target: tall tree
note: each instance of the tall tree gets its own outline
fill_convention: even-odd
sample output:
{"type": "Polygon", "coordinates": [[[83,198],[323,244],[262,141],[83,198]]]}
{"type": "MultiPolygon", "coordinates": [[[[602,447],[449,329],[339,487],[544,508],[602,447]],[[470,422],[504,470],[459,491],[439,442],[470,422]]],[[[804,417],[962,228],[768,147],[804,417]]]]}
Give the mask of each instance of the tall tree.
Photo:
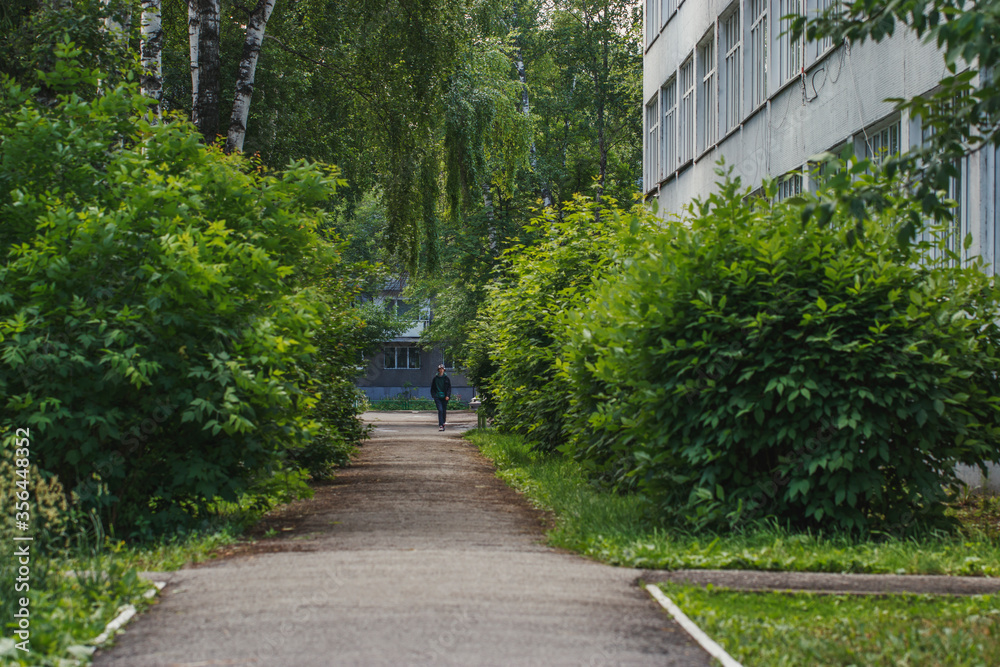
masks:
{"type": "Polygon", "coordinates": [[[235,95],[227,138],[226,151],[231,152],[235,150],[242,150],[246,133],[246,125],[254,84],[256,69],[267,24],[275,5],[275,0],[258,0],[247,21],[246,37],[237,78],[235,95]]]}
{"type": "Polygon", "coordinates": [[[154,120],[159,118],[161,114],[162,91],[163,85],[162,62],[163,33],[161,18],[161,0],[142,0],[141,6],[142,10],[140,25],[140,51],[142,71],[141,78],[141,90],[143,94],[155,100],[156,104],[150,110],[154,120]]]}
{"type": "Polygon", "coordinates": [[[189,40],[191,59],[192,99],[192,119],[207,142],[212,142],[218,134],[221,91],[220,30],[220,0],[188,0],[189,12],[189,40]]]}
{"type": "Polygon", "coordinates": [[[641,74],[641,43],[639,37],[640,21],[635,3],[628,0],[554,0],[551,7],[555,30],[554,38],[559,45],[561,60],[587,81],[591,99],[593,125],[597,146],[597,170],[595,186],[595,197],[599,202],[606,191],[609,171],[609,156],[619,134],[628,123],[627,116],[639,113],[628,106],[628,96],[624,93],[620,76],[641,74]]]}

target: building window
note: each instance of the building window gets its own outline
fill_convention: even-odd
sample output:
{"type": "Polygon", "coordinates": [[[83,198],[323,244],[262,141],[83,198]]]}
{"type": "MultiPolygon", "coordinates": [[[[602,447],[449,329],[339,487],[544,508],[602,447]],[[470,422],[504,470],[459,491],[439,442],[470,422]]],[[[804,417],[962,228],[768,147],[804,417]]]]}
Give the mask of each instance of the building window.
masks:
{"type": "Polygon", "coordinates": [[[694,132],[695,128],[694,107],[694,100],[695,82],[693,57],[689,56],[685,63],[680,66],[680,86],[682,97],[679,112],[678,129],[679,145],[678,163],[683,164],[693,159],[694,155],[694,132]]]}
{"type": "Polygon", "coordinates": [[[785,18],[790,15],[801,15],[802,0],[779,0],[779,6],[780,32],[778,38],[778,47],[780,82],[784,83],[800,75],[802,68],[802,37],[793,39],[788,31],[791,25],[791,19],[785,18]]]}
{"type": "Polygon", "coordinates": [[[749,51],[747,64],[748,88],[750,110],[755,109],[766,101],[767,66],[767,0],[749,0],[748,6],[749,10],[750,34],[749,51]]]}
{"type": "Polygon", "coordinates": [[[645,7],[646,43],[648,47],[654,40],[658,34],[660,26],[658,12],[661,0],[645,0],[645,7]]]}
{"type": "Polygon", "coordinates": [[[420,351],[418,348],[410,346],[384,347],[384,369],[412,369],[417,370],[421,368],[420,351]]]}
{"type": "MultiPolygon", "coordinates": [[[[965,212],[968,208],[969,186],[967,178],[963,178],[963,174],[967,174],[969,157],[965,157],[953,163],[959,175],[949,179],[948,198],[956,202],[956,207],[951,209],[952,219],[948,224],[946,229],[935,231],[925,226],[918,237],[918,241],[925,241],[931,244],[931,258],[940,259],[945,250],[962,259],[968,259],[963,247],[964,236],[968,233],[965,212]]],[[[925,145],[934,136],[934,127],[929,124],[921,123],[921,144],[925,145]]],[[[946,113],[953,107],[954,102],[948,102],[938,111],[946,113]]],[[[958,265],[953,260],[952,265],[958,265]]]]}
{"type": "Polygon", "coordinates": [[[740,83],[740,54],[742,39],[739,2],[736,2],[734,11],[726,18],[721,21],[720,30],[721,51],[724,55],[724,61],[722,71],[720,110],[722,114],[722,125],[724,132],[728,132],[737,126],[741,120],[740,115],[741,88],[740,83]]]}
{"type": "Polygon", "coordinates": [[[661,25],[665,26],[676,12],[679,4],[677,0],[660,0],[661,4],[660,10],[661,16],[661,25]]]}
{"type": "Polygon", "coordinates": [[[678,164],[677,145],[677,77],[673,77],[660,89],[660,100],[662,116],[661,125],[661,178],[666,178],[676,170],[678,164]]]}
{"type": "Polygon", "coordinates": [[[865,157],[871,160],[876,164],[881,164],[889,157],[899,153],[900,122],[896,121],[875,131],[866,131],[865,136],[865,157]]]}
{"type": "MultiPolygon", "coordinates": [[[[816,42],[816,51],[817,57],[833,47],[833,40],[832,36],[827,36],[820,39],[816,42]]],[[[835,6],[839,0],[813,0],[816,4],[816,15],[821,16],[829,9],[835,6]]]]}
{"type": "Polygon", "coordinates": [[[646,106],[647,143],[646,148],[646,190],[652,189],[658,181],[660,168],[659,164],[659,123],[658,100],[656,95],[646,106]]]}
{"type": "Polygon", "coordinates": [[[430,306],[426,304],[419,307],[412,306],[403,300],[397,298],[389,299],[389,307],[392,313],[398,317],[406,317],[408,320],[416,322],[429,322],[431,318],[430,306]]]}
{"type": "Polygon", "coordinates": [[[698,47],[698,68],[699,80],[697,129],[698,127],[698,148],[700,153],[708,149],[716,142],[718,129],[717,81],[716,77],[717,65],[714,31],[710,33],[698,47]]]}
{"type": "Polygon", "coordinates": [[[778,188],[774,201],[779,202],[788,198],[801,194],[803,187],[803,178],[801,172],[796,171],[785,175],[778,180],[778,188]]]}

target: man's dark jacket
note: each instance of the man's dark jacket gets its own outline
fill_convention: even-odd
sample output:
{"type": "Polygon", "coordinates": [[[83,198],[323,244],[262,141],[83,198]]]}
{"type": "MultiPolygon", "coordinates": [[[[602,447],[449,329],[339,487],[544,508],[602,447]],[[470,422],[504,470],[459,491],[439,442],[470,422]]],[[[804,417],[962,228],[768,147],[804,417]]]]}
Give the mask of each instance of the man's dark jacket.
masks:
{"type": "Polygon", "coordinates": [[[449,398],[451,391],[451,383],[449,377],[445,374],[440,376],[436,375],[432,380],[430,388],[432,398],[449,398]],[[439,393],[443,391],[443,396],[439,393]]]}

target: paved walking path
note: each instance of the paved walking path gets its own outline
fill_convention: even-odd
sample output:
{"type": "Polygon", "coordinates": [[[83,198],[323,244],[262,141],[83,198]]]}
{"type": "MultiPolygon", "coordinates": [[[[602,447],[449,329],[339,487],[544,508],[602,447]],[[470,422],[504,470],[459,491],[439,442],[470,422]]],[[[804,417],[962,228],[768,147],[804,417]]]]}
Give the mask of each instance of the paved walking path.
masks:
{"type": "Polygon", "coordinates": [[[439,434],[434,413],[377,413],[367,415],[378,427],[354,466],[342,472],[333,484],[319,488],[315,499],[295,504],[273,525],[287,537],[260,542],[251,550],[206,566],[170,573],[160,602],[126,629],[114,648],[101,652],[93,663],[98,667],[256,665],[293,666],[362,665],[709,665],[708,656],[635,584],[643,572],[601,565],[542,545],[541,516],[495,477],[491,466],[459,434],[475,420],[473,414],[451,414],[449,430],[439,434]]]}

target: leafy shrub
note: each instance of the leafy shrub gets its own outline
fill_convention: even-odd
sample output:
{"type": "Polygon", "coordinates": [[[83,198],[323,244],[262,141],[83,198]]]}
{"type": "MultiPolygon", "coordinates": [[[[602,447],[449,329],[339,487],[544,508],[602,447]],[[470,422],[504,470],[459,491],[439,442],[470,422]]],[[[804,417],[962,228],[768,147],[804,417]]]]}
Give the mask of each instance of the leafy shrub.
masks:
{"type": "MultiPolygon", "coordinates": [[[[70,547],[71,535],[74,528],[67,495],[58,478],[42,476],[37,466],[32,463],[31,451],[28,446],[28,468],[18,465],[19,446],[7,446],[0,450],[0,504],[5,510],[0,520],[0,541],[10,544],[16,535],[32,535],[35,550],[54,552],[70,547]],[[23,512],[27,515],[26,528],[17,528],[18,513],[23,512]],[[28,501],[21,501],[17,496],[18,492],[28,490],[28,501]],[[18,508],[19,502],[27,502],[26,509],[18,508]],[[18,485],[19,480],[25,482],[28,489],[18,485]],[[17,471],[24,471],[23,475],[17,471]]],[[[3,433],[3,440],[8,442],[7,433],[3,433]]]]}
{"type": "Polygon", "coordinates": [[[557,356],[566,331],[561,315],[564,311],[578,307],[587,288],[602,277],[634,241],[642,220],[641,209],[629,214],[615,209],[613,199],[603,206],[580,196],[564,207],[561,218],[550,208],[526,230],[539,233],[543,240],[531,246],[518,245],[507,251],[499,280],[491,287],[485,310],[476,333],[477,347],[487,349],[489,363],[476,359],[476,370],[496,368],[490,376],[473,378],[478,388],[484,389],[497,426],[504,430],[524,434],[538,449],[553,450],[563,442],[563,417],[569,407],[569,390],[557,368],[557,356]]]}
{"type": "MultiPolygon", "coordinates": [[[[699,524],[729,524],[768,514],[796,526],[832,524],[854,530],[893,529],[942,518],[943,500],[960,485],[953,471],[957,463],[977,464],[1000,459],[1000,364],[995,285],[978,267],[952,268],[953,256],[935,265],[895,243],[897,226],[919,214],[919,208],[885,181],[886,207],[864,226],[866,238],[859,242],[857,218],[838,191],[781,204],[745,203],[738,181],[726,181],[717,194],[693,205],[689,222],[670,221],[613,279],[596,283],[585,304],[562,319],[569,331],[563,363],[573,392],[569,450],[596,473],[626,488],[633,480],[664,514],[699,524]],[[802,224],[803,207],[827,212],[825,225],[802,224]]],[[[862,164],[852,176],[875,183],[862,164]]],[[[850,179],[840,179],[837,188],[850,189],[850,179]]]]}
{"type": "Polygon", "coordinates": [[[120,529],[157,528],[188,517],[216,497],[233,500],[252,482],[287,458],[289,448],[308,441],[318,429],[310,414],[318,392],[307,372],[316,350],[310,339],[327,307],[306,285],[335,262],[333,250],[315,232],[338,179],[318,166],[294,163],[282,174],[268,175],[244,158],[201,145],[194,127],[177,121],[151,127],[140,119],[147,105],[133,85],[118,86],[89,101],[72,92],[81,80],[96,86],[101,73],[79,67],[75,46],[60,46],[60,64],[42,78],[59,96],[54,106],[39,104],[32,93],[7,82],[0,99],[0,253],[0,393],[5,397],[0,428],[31,427],[37,466],[58,479],[120,529]]]}

